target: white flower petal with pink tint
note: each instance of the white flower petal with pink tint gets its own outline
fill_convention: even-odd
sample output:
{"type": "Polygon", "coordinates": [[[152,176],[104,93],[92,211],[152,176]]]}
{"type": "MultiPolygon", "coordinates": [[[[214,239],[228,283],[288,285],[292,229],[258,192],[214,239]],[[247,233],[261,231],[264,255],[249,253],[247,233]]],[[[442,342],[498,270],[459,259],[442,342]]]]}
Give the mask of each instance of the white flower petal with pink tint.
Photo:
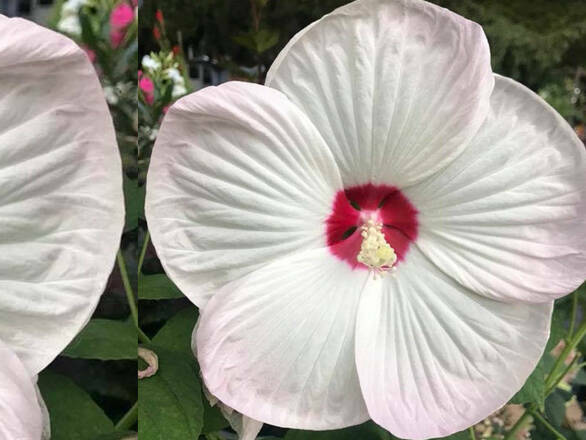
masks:
{"type": "Polygon", "coordinates": [[[279,55],[268,72],[266,84],[283,92],[310,117],[334,153],[345,185],[381,183],[403,186],[414,183],[444,167],[461,153],[486,116],[493,83],[488,43],[480,26],[436,5],[419,0],[359,0],[340,8],[304,29],[293,38],[279,55]]]}
{"type": "Polygon", "coordinates": [[[560,116],[520,85],[491,74],[487,42],[479,26],[434,5],[417,0],[359,0],[337,10],[297,34],[278,57],[268,75],[269,89],[256,85],[230,84],[185,97],[170,111],[154,151],[147,190],[147,217],[161,261],[172,279],[201,309],[200,327],[196,330],[197,352],[204,380],[211,393],[226,405],[259,422],[304,429],[332,429],[359,423],[370,417],[397,436],[420,439],[447,435],[472,425],[503,405],[523,384],[541,357],[548,335],[553,299],[569,292],[585,278],[586,164],[584,150],[560,116]]]}
{"type": "Polygon", "coordinates": [[[121,166],[113,125],[96,74],[85,53],[69,39],[25,20],[0,17],[0,293],[0,338],[14,350],[32,374],[36,374],[54,359],[88,321],[97,303],[112,269],[124,221],[121,166]]]}
{"type": "Polygon", "coordinates": [[[574,291],[586,277],[586,150],[570,126],[536,94],[514,80],[497,76],[495,89],[491,98],[491,112],[478,133],[462,155],[452,164],[423,183],[404,190],[419,211],[420,230],[417,244],[446,274],[479,294],[506,301],[547,302],[574,291]]]}
{"type": "Polygon", "coordinates": [[[549,335],[549,324],[553,303],[539,304],[509,304],[485,298],[463,287],[440,271],[418,249],[413,249],[394,277],[382,280],[383,289],[365,289],[359,305],[356,335],[356,360],[362,392],[372,419],[398,437],[415,440],[447,436],[475,424],[502,406],[521,388],[541,357],[549,335]]]}
{"type": "Polygon", "coordinates": [[[43,415],[38,401],[35,385],[27,369],[12,350],[0,340],[0,439],[7,440],[40,440],[43,432],[43,415]]]}
{"type": "MultiPolygon", "coordinates": [[[[258,421],[244,415],[236,411],[219,400],[208,391],[204,384],[202,384],[202,390],[211,407],[217,406],[226,420],[229,422],[230,426],[238,435],[238,440],[255,440],[264,425],[263,422],[258,421]]],[[[198,324],[196,323],[192,336],[192,349],[195,354],[197,352],[196,339],[198,324]]]]}
{"type": "Polygon", "coordinates": [[[325,246],[323,226],[335,193],[343,187],[335,163],[323,140],[309,119],[280,92],[256,84],[232,82],[220,86],[207,88],[178,101],[165,116],[151,159],[147,184],[146,213],[153,242],[166,271],[182,291],[198,306],[203,307],[215,289],[275,259],[297,250],[325,246]]]}
{"type": "Polygon", "coordinates": [[[358,302],[370,274],[366,271],[354,272],[349,266],[331,257],[327,248],[296,253],[278,260],[223,288],[214,295],[202,312],[196,336],[197,354],[205,384],[212,395],[230,407],[254,419],[279,426],[316,430],[340,428],[361,423],[369,418],[361,393],[354,361],[354,333],[358,302]]]}

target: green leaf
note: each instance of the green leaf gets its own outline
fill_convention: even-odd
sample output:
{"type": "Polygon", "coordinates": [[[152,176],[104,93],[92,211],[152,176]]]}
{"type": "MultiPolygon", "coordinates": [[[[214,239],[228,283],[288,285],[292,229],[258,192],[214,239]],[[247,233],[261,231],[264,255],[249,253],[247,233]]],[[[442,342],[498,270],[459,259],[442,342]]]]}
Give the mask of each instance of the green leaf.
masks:
{"type": "Polygon", "coordinates": [[[568,400],[572,397],[571,393],[558,389],[552,393],[548,396],[545,402],[545,413],[546,419],[552,423],[556,427],[561,427],[565,417],[566,409],[565,405],[568,400]]]}
{"type": "Polygon", "coordinates": [[[122,321],[103,319],[93,319],[86,326],[75,338],[64,351],[62,354],[67,357],[88,359],[111,360],[136,359],[137,355],[137,337],[135,329],[133,325],[127,321],[122,321]]]}
{"type": "Polygon", "coordinates": [[[321,431],[289,430],[284,438],[286,440],[366,440],[390,440],[395,438],[382,428],[371,421],[359,425],[339,430],[321,431]]]}
{"type": "Polygon", "coordinates": [[[451,435],[447,437],[443,437],[440,439],[434,439],[437,440],[471,440],[471,437],[470,432],[467,428],[467,430],[461,431],[457,433],[451,435]]]}
{"type": "MultiPolygon", "coordinates": [[[[189,306],[175,314],[159,331],[153,339],[153,343],[164,348],[182,353],[193,358],[191,346],[191,341],[192,333],[198,318],[198,312],[197,308],[193,306],[189,306]]],[[[230,425],[216,405],[212,408],[205,397],[202,393],[202,398],[204,409],[204,418],[202,432],[205,434],[218,431],[230,425]]]]}
{"type": "Polygon", "coordinates": [[[279,39],[279,32],[276,30],[266,29],[262,29],[258,31],[252,31],[235,36],[233,39],[236,43],[258,54],[261,54],[278,43],[279,39]]]}
{"type": "Polygon", "coordinates": [[[516,404],[535,403],[542,409],[544,407],[545,397],[545,378],[546,374],[545,365],[545,357],[551,357],[550,353],[545,353],[542,357],[534,370],[528,378],[523,386],[515,395],[511,400],[510,403],[516,404]]]}
{"type": "Polygon", "coordinates": [[[136,439],[138,434],[132,431],[125,431],[123,432],[114,432],[109,434],[101,435],[91,440],[127,440],[136,439]]]}
{"type": "Polygon", "coordinates": [[[188,306],[180,311],[167,321],[167,322],[159,331],[152,340],[153,343],[166,349],[179,352],[193,358],[191,347],[191,341],[192,333],[198,318],[198,311],[196,307],[192,306],[188,306]]]}
{"type": "Polygon", "coordinates": [[[123,182],[123,187],[125,200],[126,212],[125,231],[134,230],[138,225],[138,221],[139,217],[144,217],[145,185],[139,186],[137,181],[131,179],[124,175],[123,182]]]}
{"type": "Polygon", "coordinates": [[[586,385],[586,371],[583,370],[585,369],[580,369],[577,373],[575,377],[572,382],[572,384],[579,385],[586,385]]]}
{"type": "Polygon", "coordinates": [[[153,300],[166,299],[174,299],[181,298],[184,296],[181,292],[169,278],[164,274],[157,274],[149,275],[139,274],[138,287],[138,295],[139,299],[153,300]]]}
{"type": "Polygon", "coordinates": [[[159,369],[154,376],[140,380],[138,384],[139,394],[139,419],[141,440],[197,439],[200,434],[203,424],[203,406],[197,364],[193,358],[182,353],[166,349],[156,345],[149,344],[145,346],[155,352],[159,360],[159,369]]]}
{"type": "Polygon", "coordinates": [[[80,388],[69,378],[55,373],[49,370],[45,370],[40,374],[38,383],[41,393],[49,411],[51,427],[51,440],[93,440],[99,435],[114,432],[113,422],[107,417],[103,411],[91,398],[85,391],[80,388]]]}
{"type": "Polygon", "coordinates": [[[202,431],[203,434],[206,434],[218,431],[225,428],[229,426],[229,422],[225,419],[220,410],[217,406],[211,407],[207,399],[202,393],[202,399],[204,406],[204,423],[202,431]]]}
{"type": "Polygon", "coordinates": [[[550,334],[545,350],[546,353],[548,353],[556,347],[560,340],[566,336],[567,330],[564,323],[568,322],[569,316],[567,308],[562,306],[559,301],[556,301],[553,312],[552,317],[551,325],[550,334]]]}
{"type": "Polygon", "coordinates": [[[261,54],[278,43],[279,39],[279,32],[275,30],[269,29],[262,29],[257,32],[255,36],[256,52],[261,54]]]}

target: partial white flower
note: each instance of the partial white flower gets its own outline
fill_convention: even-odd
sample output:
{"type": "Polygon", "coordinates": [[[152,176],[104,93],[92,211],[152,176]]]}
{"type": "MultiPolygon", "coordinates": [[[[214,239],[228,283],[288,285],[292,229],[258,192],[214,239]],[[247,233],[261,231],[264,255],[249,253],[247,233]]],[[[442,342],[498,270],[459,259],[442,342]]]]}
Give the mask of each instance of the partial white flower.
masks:
{"type": "MultiPolygon", "coordinates": [[[[42,431],[41,440],[50,440],[51,436],[51,430],[50,415],[39,388],[36,384],[35,389],[38,403],[40,407],[42,418],[42,424],[43,428],[42,431]]],[[[35,383],[39,377],[35,376],[35,383]]]]}
{"type": "Polygon", "coordinates": [[[33,377],[57,356],[88,321],[98,302],[114,264],[124,221],[121,163],[112,122],[98,79],[85,53],[68,38],[22,19],[9,19],[0,15],[0,293],[0,338],[17,354],[33,377]]]}
{"type": "Polygon", "coordinates": [[[78,14],[81,7],[82,7],[88,4],[88,0],[66,0],[62,5],[61,10],[61,14],[64,15],[69,15],[78,14]]]}
{"type": "Polygon", "coordinates": [[[113,105],[117,104],[119,100],[118,95],[115,88],[111,86],[104,86],[103,89],[104,96],[106,100],[109,104],[113,105]]]}
{"type": "Polygon", "coordinates": [[[79,18],[79,11],[81,7],[88,4],[88,0],[68,0],[62,4],[60,14],[60,19],[57,24],[57,29],[72,36],[78,36],[82,33],[81,24],[79,18]]]}
{"type": "Polygon", "coordinates": [[[568,124],[538,96],[515,81],[492,74],[488,44],[480,26],[439,7],[419,0],[359,0],[336,10],[297,34],[273,63],[265,86],[235,82],[208,88],[179,100],[166,114],[152,155],[147,184],[146,211],[152,238],[167,274],[200,309],[201,319],[197,333],[197,354],[207,389],[226,405],[255,420],[280,426],[317,430],[355,425],[371,418],[400,438],[421,439],[445,436],[473,425],[506,403],[523,384],[541,356],[547,340],[553,300],[576,289],[586,276],[586,151],[568,124]]]}
{"type": "Polygon", "coordinates": [[[57,25],[57,29],[63,32],[71,35],[76,36],[80,35],[82,30],[80,21],[78,15],[65,15],[58,21],[57,25]]]}
{"type": "Polygon", "coordinates": [[[158,134],[158,130],[157,128],[153,128],[149,130],[149,132],[148,136],[149,140],[154,141],[156,138],[158,134]]]}
{"type": "Polygon", "coordinates": [[[0,340],[0,438],[8,440],[40,440],[43,433],[43,414],[38,399],[34,381],[26,368],[13,351],[0,340]]]}
{"type": "Polygon", "coordinates": [[[172,98],[175,99],[182,96],[186,94],[187,92],[186,88],[184,84],[176,83],[175,83],[173,87],[172,94],[172,98]]]}
{"type": "MultiPolygon", "coordinates": [[[[226,405],[210,393],[205,384],[202,384],[202,390],[205,397],[208,401],[211,407],[217,406],[226,420],[228,421],[231,427],[238,434],[238,440],[255,440],[263,426],[263,423],[246,416],[236,411],[232,408],[226,405]]],[[[191,346],[194,353],[197,352],[197,332],[199,320],[194,327],[192,338],[191,346]]]]}
{"type": "Polygon", "coordinates": [[[184,79],[180,72],[177,68],[173,67],[172,67],[165,69],[164,74],[167,78],[171,79],[174,83],[179,84],[184,84],[184,79]]]}
{"type": "Polygon", "coordinates": [[[141,63],[143,68],[146,70],[155,71],[161,69],[161,62],[148,55],[145,55],[142,59],[141,63]]]}

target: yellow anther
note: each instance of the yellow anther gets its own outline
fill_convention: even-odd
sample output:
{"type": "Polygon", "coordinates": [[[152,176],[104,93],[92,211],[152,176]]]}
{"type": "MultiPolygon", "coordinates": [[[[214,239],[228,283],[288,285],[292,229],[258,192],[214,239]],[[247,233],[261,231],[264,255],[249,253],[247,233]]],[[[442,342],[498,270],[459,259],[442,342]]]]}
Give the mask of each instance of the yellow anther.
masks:
{"type": "Polygon", "coordinates": [[[357,261],[369,267],[374,273],[376,278],[377,275],[383,276],[387,272],[392,270],[397,258],[394,250],[385,239],[382,229],[382,224],[376,222],[370,218],[361,228],[361,235],[363,238],[360,251],[357,257],[357,261]]]}

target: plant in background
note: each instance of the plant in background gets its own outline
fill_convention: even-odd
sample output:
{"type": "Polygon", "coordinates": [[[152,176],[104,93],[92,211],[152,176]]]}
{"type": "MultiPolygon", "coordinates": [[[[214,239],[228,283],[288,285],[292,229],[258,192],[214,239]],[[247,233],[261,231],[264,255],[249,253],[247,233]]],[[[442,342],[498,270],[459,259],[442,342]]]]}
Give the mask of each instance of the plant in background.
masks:
{"type": "Polygon", "coordinates": [[[191,86],[188,74],[188,69],[181,48],[177,46],[172,46],[167,36],[163,13],[157,9],[155,25],[152,31],[161,50],[142,56],[141,67],[138,71],[139,103],[139,111],[140,127],[138,141],[138,153],[140,174],[139,179],[141,185],[143,184],[148,166],[148,159],[162,119],[166,111],[177,99],[191,91],[191,86]]]}
{"type": "Polygon", "coordinates": [[[136,146],[138,127],[136,70],[138,66],[138,53],[137,30],[138,25],[136,1],[98,0],[69,0],[57,5],[51,23],[53,27],[74,39],[88,54],[98,73],[115,125],[118,143],[122,157],[125,173],[129,177],[135,177],[137,172],[136,146]]]}
{"type": "Polygon", "coordinates": [[[271,48],[277,44],[279,40],[279,31],[268,27],[264,25],[262,19],[264,10],[269,2],[269,0],[250,0],[250,11],[252,22],[252,28],[248,31],[232,37],[234,41],[241,46],[246,48],[253,53],[257,64],[256,82],[262,83],[265,70],[263,64],[262,56],[271,48]]]}

